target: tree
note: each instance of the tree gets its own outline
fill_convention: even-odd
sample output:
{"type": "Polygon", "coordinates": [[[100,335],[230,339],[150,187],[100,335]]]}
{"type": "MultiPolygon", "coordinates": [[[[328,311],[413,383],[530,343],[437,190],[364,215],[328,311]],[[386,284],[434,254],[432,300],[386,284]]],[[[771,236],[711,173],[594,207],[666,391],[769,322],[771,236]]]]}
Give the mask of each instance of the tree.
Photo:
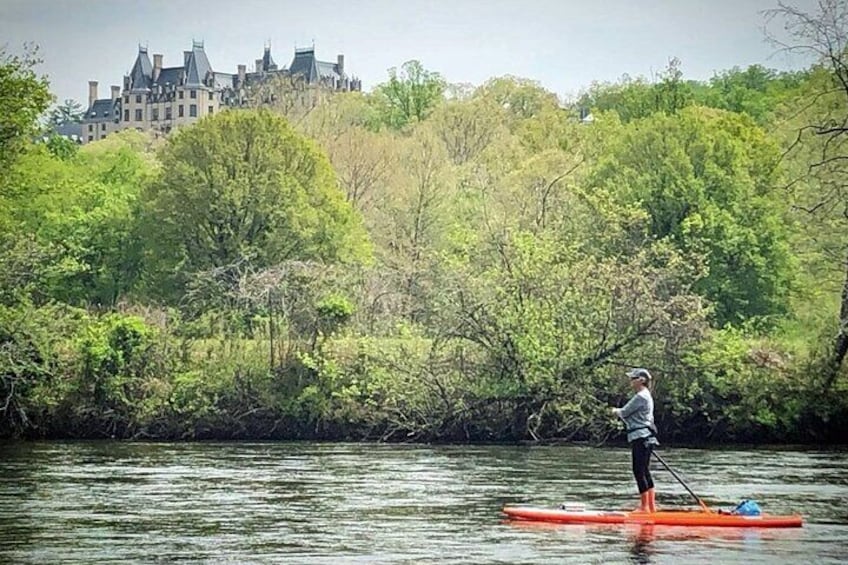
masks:
{"type": "Polygon", "coordinates": [[[807,73],[801,72],[778,71],[758,65],[752,65],[743,70],[737,67],[718,73],[711,78],[707,84],[697,89],[694,95],[697,103],[708,106],[750,115],[759,125],[765,125],[782,103],[797,95],[797,91],[807,73]]]}
{"type": "Polygon", "coordinates": [[[59,126],[71,123],[80,123],[84,114],[81,104],[72,99],[67,99],[61,104],[56,106],[51,112],[49,118],[49,122],[54,126],[59,126]]]}
{"type": "Polygon", "coordinates": [[[454,101],[447,102],[434,112],[432,119],[438,136],[442,139],[449,156],[455,164],[461,165],[471,160],[488,147],[500,130],[501,109],[486,99],[479,98],[474,100],[454,101]]]}
{"type": "Polygon", "coordinates": [[[424,120],[436,106],[443,100],[446,87],[446,83],[439,73],[425,69],[420,61],[412,60],[402,64],[400,72],[395,68],[389,69],[389,81],[379,85],[375,88],[375,94],[382,111],[384,123],[399,130],[408,124],[424,120]]]}
{"type": "Polygon", "coordinates": [[[295,132],[285,119],[266,110],[241,110],[218,114],[172,135],[161,153],[161,176],[150,188],[146,218],[154,244],[153,250],[160,253],[161,267],[172,269],[178,266],[182,275],[249,260],[257,267],[272,265],[288,260],[321,259],[329,261],[356,261],[368,257],[369,245],[360,218],[345,200],[326,156],[310,141],[295,132]]]}
{"type": "Polygon", "coordinates": [[[782,48],[814,56],[817,62],[807,88],[802,94],[800,109],[794,115],[797,130],[788,152],[805,164],[794,184],[795,209],[808,217],[812,238],[826,242],[823,252],[830,258],[833,270],[841,273],[839,311],[831,341],[825,352],[822,371],[826,391],[833,385],[848,354],[848,237],[848,185],[845,180],[848,173],[848,74],[848,0],[821,0],[815,14],[781,2],[778,8],[768,12],[769,21],[782,21],[792,43],[787,43],[772,37],[773,41],[782,48]]]}
{"type": "Polygon", "coordinates": [[[606,111],[615,110],[622,121],[627,122],[650,115],[656,111],[655,100],[653,94],[653,85],[643,77],[633,78],[625,74],[618,82],[612,83],[594,82],[579,98],[577,104],[580,108],[597,111],[606,111]]]}
{"type": "Polygon", "coordinates": [[[37,56],[37,47],[25,46],[24,55],[10,55],[0,48],[0,168],[8,165],[19,152],[23,144],[37,130],[37,121],[46,109],[51,100],[46,77],[38,77],[34,69],[40,62],[37,56]]]}
{"type": "Polygon", "coordinates": [[[624,122],[646,117],[657,112],[673,113],[691,104],[694,96],[692,84],[684,80],[680,60],[675,57],[669,60],[667,67],[652,82],[641,76],[634,79],[626,75],[617,83],[595,83],[579,98],[578,105],[583,108],[605,111],[612,110],[616,111],[624,122]]]}
{"type": "Polygon", "coordinates": [[[544,89],[537,81],[511,76],[504,76],[489,80],[478,89],[474,96],[489,99],[502,108],[515,121],[529,118],[537,114],[546,108],[558,108],[559,104],[556,95],[544,89]]]}
{"type": "Polygon", "coordinates": [[[677,57],[670,59],[667,67],[659,75],[659,81],[654,87],[656,99],[656,106],[658,110],[669,114],[676,112],[692,103],[692,86],[683,80],[682,63],[677,57]]]}
{"type": "Polygon", "coordinates": [[[375,124],[378,120],[375,115],[374,109],[365,96],[357,92],[337,94],[309,114],[300,124],[302,131],[317,141],[327,153],[349,202],[363,213],[370,208],[380,189],[386,184],[389,172],[395,164],[396,141],[394,132],[379,132],[375,124]]]}
{"type": "Polygon", "coordinates": [[[380,258],[394,276],[398,290],[406,299],[406,316],[416,321],[427,308],[427,296],[437,284],[431,276],[434,256],[443,242],[447,228],[451,200],[454,195],[452,179],[444,146],[429,127],[416,128],[413,136],[403,141],[399,157],[406,166],[392,178],[392,190],[386,194],[379,207],[375,209],[376,219],[375,239],[382,249],[380,258]]]}
{"type": "Polygon", "coordinates": [[[31,146],[10,169],[6,178],[8,188],[5,206],[0,209],[0,235],[5,245],[0,246],[0,298],[9,303],[24,298],[36,303],[59,301],[76,305],[93,304],[111,306],[130,291],[139,274],[140,251],[136,232],[137,202],[149,174],[149,165],[131,145],[133,139],[144,135],[132,130],[111,135],[104,143],[85,146],[74,156],[56,156],[49,144],[31,146]]]}
{"type": "Polygon", "coordinates": [[[779,149],[749,117],[700,107],[688,107],[672,115],[657,114],[629,123],[594,169],[591,182],[606,189],[624,201],[640,206],[649,214],[648,237],[671,241],[679,250],[703,256],[708,261],[709,273],[695,288],[715,306],[714,322],[718,325],[741,323],[751,318],[775,317],[785,312],[794,269],[788,246],[789,235],[775,190],[779,180],[779,149]]]}
{"type": "Polygon", "coordinates": [[[324,146],[335,169],[348,201],[358,209],[363,211],[370,206],[378,190],[387,179],[389,170],[394,160],[391,138],[384,134],[375,133],[364,128],[354,126],[342,131],[324,142],[324,146]]]}

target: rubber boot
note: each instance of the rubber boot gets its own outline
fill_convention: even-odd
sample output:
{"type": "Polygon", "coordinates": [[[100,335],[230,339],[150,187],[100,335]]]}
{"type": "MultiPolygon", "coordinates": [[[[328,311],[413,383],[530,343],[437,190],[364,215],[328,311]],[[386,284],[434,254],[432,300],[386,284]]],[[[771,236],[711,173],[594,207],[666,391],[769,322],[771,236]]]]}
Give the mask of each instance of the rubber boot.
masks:
{"type": "Polygon", "coordinates": [[[648,512],[652,513],[656,513],[655,494],[655,488],[651,488],[644,494],[647,494],[647,504],[648,512]]]}

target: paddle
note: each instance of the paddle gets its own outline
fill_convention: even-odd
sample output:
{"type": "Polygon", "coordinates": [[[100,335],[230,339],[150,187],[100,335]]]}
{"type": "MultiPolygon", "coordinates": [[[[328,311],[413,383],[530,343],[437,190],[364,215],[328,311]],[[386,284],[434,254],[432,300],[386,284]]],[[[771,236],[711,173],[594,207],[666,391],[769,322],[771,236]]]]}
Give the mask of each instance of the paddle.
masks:
{"type": "Polygon", "coordinates": [[[689,494],[693,496],[698,503],[705,512],[709,513],[713,512],[699,496],[692,491],[692,490],[683,480],[667,463],[655,450],[651,450],[653,454],[657,459],[674,477],[686,489],[689,494]]]}

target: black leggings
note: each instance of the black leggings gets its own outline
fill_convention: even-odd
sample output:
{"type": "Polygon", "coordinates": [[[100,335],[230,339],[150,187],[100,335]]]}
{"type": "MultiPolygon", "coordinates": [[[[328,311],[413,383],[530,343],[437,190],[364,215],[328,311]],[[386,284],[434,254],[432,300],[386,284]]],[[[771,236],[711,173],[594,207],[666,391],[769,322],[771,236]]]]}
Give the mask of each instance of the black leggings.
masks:
{"type": "Polygon", "coordinates": [[[632,462],[632,468],[639,492],[641,494],[654,487],[654,485],[650,471],[650,460],[653,449],[653,444],[649,443],[646,439],[638,439],[631,442],[632,462]]]}

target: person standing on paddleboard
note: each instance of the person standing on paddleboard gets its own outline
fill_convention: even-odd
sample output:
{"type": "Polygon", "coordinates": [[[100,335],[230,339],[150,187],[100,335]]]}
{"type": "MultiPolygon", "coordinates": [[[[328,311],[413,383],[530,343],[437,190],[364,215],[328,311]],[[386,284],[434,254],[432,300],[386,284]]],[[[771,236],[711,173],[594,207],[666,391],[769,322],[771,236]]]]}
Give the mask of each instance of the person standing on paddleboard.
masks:
{"type": "Polygon", "coordinates": [[[659,444],[656,438],[653,412],[654,404],[652,396],[648,387],[652,377],[646,368],[634,368],[627,373],[635,393],[633,397],[621,408],[612,408],[613,413],[625,422],[627,434],[627,439],[631,447],[632,461],[632,469],[640,495],[640,511],[647,512],[656,512],[654,485],[650,471],[650,460],[654,446],[659,444]]]}

